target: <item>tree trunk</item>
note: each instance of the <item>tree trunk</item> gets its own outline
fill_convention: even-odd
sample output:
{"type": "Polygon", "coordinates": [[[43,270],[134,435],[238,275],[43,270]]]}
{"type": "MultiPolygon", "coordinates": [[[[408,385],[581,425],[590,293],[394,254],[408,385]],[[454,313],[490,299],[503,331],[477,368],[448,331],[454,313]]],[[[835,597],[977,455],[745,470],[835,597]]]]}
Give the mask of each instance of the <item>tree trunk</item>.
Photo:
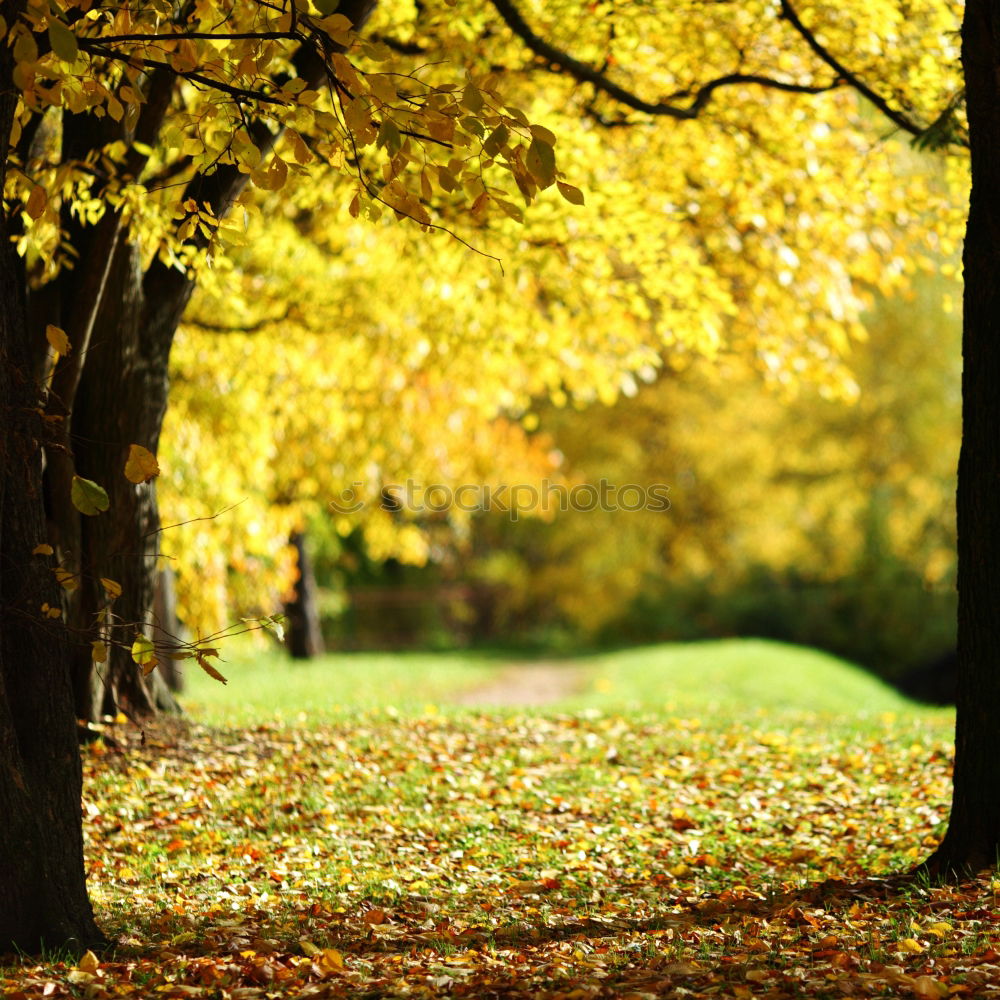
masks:
{"type": "Polygon", "coordinates": [[[963,27],[962,57],[965,75],[971,151],[972,194],[964,252],[963,427],[957,498],[958,542],[958,677],[955,768],[952,809],[946,836],[926,867],[948,878],[995,867],[1000,857],[1000,506],[997,489],[1000,476],[1000,188],[1000,7],[988,0],[968,0],[963,27]]]}
{"type": "MultiPolygon", "coordinates": [[[[101,484],[109,495],[110,508],[97,517],[81,517],[81,628],[102,612],[108,615],[111,641],[108,660],[103,666],[103,699],[89,706],[90,714],[114,714],[119,708],[139,716],[177,707],[158,672],[145,677],[130,656],[130,644],[139,632],[156,639],[152,610],[155,577],[158,570],[160,525],[154,483],[133,484],[123,475],[130,444],[140,444],[155,454],[166,408],[168,385],[167,362],[174,329],[168,331],[166,345],[156,342],[155,333],[144,326],[143,275],[138,247],[130,240],[120,240],[117,247],[96,321],[72,416],[73,451],[78,474],[101,484]],[[100,580],[110,579],[121,586],[121,594],[111,602],[100,580]]],[[[78,692],[83,689],[82,678],[77,683],[78,692]]]]}
{"type": "Polygon", "coordinates": [[[305,532],[298,531],[291,533],[290,544],[296,549],[298,574],[293,597],[285,604],[284,612],[287,619],[286,630],[286,645],[291,656],[296,659],[309,659],[323,654],[324,648],[317,603],[317,587],[311,560],[308,553],[305,532]]]}
{"type": "MultiPolygon", "coordinates": [[[[0,818],[0,953],[17,948],[34,952],[44,945],[79,950],[103,944],[86,892],[80,802],[82,778],[69,675],[69,639],[63,622],[45,617],[43,605],[58,609],[61,603],[49,557],[32,553],[47,537],[42,495],[40,393],[33,372],[27,325],[23,263],[13,253],[7,217],[0,218],[0,818]]],[[[0,45],[0,140],[3,144],[0,178],[2,191],[17,90],[13,84],[10,47],[0,45]]],[[[0,12],[12,24],[18,13],[16,4],[1,4],[0,12]]]]}

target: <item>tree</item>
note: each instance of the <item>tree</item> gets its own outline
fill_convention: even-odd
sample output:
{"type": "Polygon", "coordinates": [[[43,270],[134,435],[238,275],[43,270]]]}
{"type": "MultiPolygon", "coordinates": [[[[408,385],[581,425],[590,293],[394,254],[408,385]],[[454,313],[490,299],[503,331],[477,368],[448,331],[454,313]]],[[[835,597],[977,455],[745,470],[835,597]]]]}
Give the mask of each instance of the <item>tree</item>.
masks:
{"type": "MultiPolygon", "coordinates": [[[[925,865],[932,872],[951,878],[995,866],[1000,855],[1000,799],[998,795],[1000,739],[995,719],[1000,715],[1000,672],[997,667],[1000,590],[1000,520],[993,493],[1000,467],[997,445],[1000,402],[994,388],[1000,373],[1000,343],[996,329],[1000,276],[1000,256],[995,235],[1000,225],[1000,203],[995,194],[1000,175],[1000,91],[995,69],[1000,53],[997,45],[1000,17],[992,4],[979,0],[966,4],[961,34],[964,89],[954,92],[937,114],[922,120],[905,89],[923,71],[935,72],[924,59],[914,71],[881,59],[869,74],[838,57],[833,43],[838,27],[831,18],[820,30],[812,30],[790,0],[779,0],[779,17],[823,64],[837,75],[831,86],[849,85],[895,125],[925,145],[941,147],[965,141],[960,105],[967,109],[972,188],[963,256],[965,278],[963,317],[963,431],[957,491],[958,553],[958,685],[954,795],[946,837],[925,865]],[[887,96],[865,79],[878,79],[887,96]]],[[[542,59],[628,107],[648,114],[684,118],[713,93],[713,82],[701,85],[690,106],[643,100],[602,73],[538,36],[508,0],[493,0],[511,30],[542,59]]],[[[936,27],[939,33],[923,36],[928,49],[941,42],[956,12],[945,7],[895,10],[888,4],[874,4],[860,21],[885,29],[905,17],[908,27],[936,27]]],[[[862,48],[843,47],[856,61],[862,48]]]]}
{"type": "MultiPolygon", "coordinates": [[[[478,560],[466,560],[467,572],[494,577],[501,567],[509,584],[500,598],[500,614],[525,626],[553,623],[599,638],[634,642],[688,640],[707,635],[757,634],[820,646],[891,677],[892,668],[923,663],[954,644],[954,460],[960,437],[960,316],[942,316],[942,297],[959,291],[957,280],[923,278],[917,296],[880,301],[865,317],[868,341],[850,355],[859,395],[852,405],[824,398],[809,384],[771,392],[747,358],[728,350],[713,359],[694,359],[612,406],[577,411],[540,406],[540,423],[564,458],[563,476],[588,483],[671,485],[671,510],[563,511],[550,524],[508,523],[501,515],[479,523],[473,537],[478,560]]],[[[637,504],[634,489],[624,502],[637,504]]]]}
{"type": "MultiPolygon", "coordinates": [[[[359,42],[353,33],[371,14],[370,4],[218,4],[112,5],[85,0],[45,5],[8,0],[1,4],[5,230],[21,252],[3,271],[4,457],[0,559],[3,635],[0,641],[0,802],[25,820],[5,834],[0,893],[13,902],[0,937],[32,948],[41,941],[87,943],[98,938],[86,903],[75,806],[79,769],[71,743],[70,663],[78,712],[94,714],[93,663],[108,647],[107,691],[140,712],[156,700],[129,654],[131,634],[147,631],[160,528],[154,487],[121,472],[134,446],[156,453],[167,397],[167,365],[177,325],[198,280],[208,281],[227,241],[240,235],[233,208],[253,206],[248,185],[272,192],[301,176],[322,192],[331,178],[350,177],[349,215],[375,217],[384,211],[428,229],[449,228],[464,215],[520,218],[541,189],[557,187],[570,205],[583,197],[558,174],[552,131],[504,102],[493,66],[517,66],[525,44],[548,66],[560,67],[598,93],[599,101],[584,100],[590,123],[629,126],[608,116],[605,97],[642,114],[693,122],[711,106],[738,144],[779,164],[785,152],[759,129],[767,122],[789,139],[802,123],[762,114],[761,90],[779,101],[827,94],[830,128],[814,142],[836,141],[865,118],[844,95],[848,82],[899,123],[911,121],[827,57],[813,34],[800,30],[812,68],[795,54],[785,58],[785,25],[761,30],[758,10],[728,26],[713,9],[698,20],[659,10],[663,29],[686,42],[680,74],[669,54],[646,68],[681,91],[676,101],[644,100],[533,33],[510,3],[495,4],[514,34],[500,36],[487,8],[420,12],[420,33],[359,42]],[[427,64],[426,37],[468,59],[466,73],[427,64]],[[696,86],[690,83],[696,63],[714,74],[696,86]]],[[[714,257],[726,252],[695,222],[703,183],[686,177],[681,189],[696,193],[686,205],[662,204],[670,230],[689,233],[676,257],[662,232],[583,256],[600,281],[623,290],[641,322],[639,342],[616,336],[618,315],[585,334],[604,365],[574,366],[554,346],[536,383],[552,390],[562,380],[585,396],[615,396],[624,372],[653,364],[664,346],[711,352],[735,303],[715,282],[714,257]],[[671,290],[660,272],[668,258],[685,284],[671,290]]],[[[831,321],[795,340],[758,322],[760,353],[791,377],[840,371],[829,342],[841,325],[831,321]]],[[[563,21],[582,29],[587,57],[611,43],[633,45],[652,25],[644,13],[627,37],[617,31],[618,16],[563,21]]],[[[795,251],[770,242],[764,217],[729,255],[750,254],[794,269],[795,251]]],[[[948,137],[956,119],[951,102],[913,132],[948,137]]],[[[932,66],[899,90],[940,97],[932,66]]],[[[871,213],[898,203],[882,174],[871,213]]],[[[606,141],[592,130],[576,157],[582,162],[606,141]]],[[[707,167],[713,163],[711,135],[697,137],[707,167]]],[[[553,247],[572,256],[576,245],[568,231],[553,247]]],[[[561,313],[557,280],[547,300],[552,315],[561,313]]],[[[865,205],[851,220],[856,232],[870,209],[865,205]]],[[[614,192],[617,166],[603,177],[614,192]]],[[[532,237],[552,241],[545,224],[532,237]]],[[[917,28],[938,21],[913,15],[917,28]]]]}
{"type": "Polygon", "coordinates": [[[1000,202],[996,194],[1000,180],[1000,84],[996,72],[1000,16],[994,5],[980,0],[967,3],[962,32],[962,60],[965,76],[971,157],[972,189],[963,258],[965,278],[963,318],[963,428],[957,497],[958,551],[958,679],[954,784],[952,808],[946,835],[928,862],[930,870],[945,875],[960,875],[996,866],[1000,853],[1000,770],[1000,734],[996,723],[1000,710],[1000,614],[1000,514],[997,509],[995,484],[1000,473],[1000,400],[995,389],[1000,372],[1000,338],[996,327],[1000,308],[1000,246],[995,238],[1000,219],[1000,202]]]}
{"type": "MultiPolygon", "coordinates": [[[[44,512],[40,503],[42,468],[38,442],[44,430],[38,412],[37,387],[29,376],[31,343],[25,313],[23,266],[14,254],[8,216],[0,217],[0,504],[0,809],[6,819],[0,828],[0,886],[5,902],[0,915],[0,942],[34,950],[43,940],[85,947],[103,940],[94,922],[85,886],[80,818],[81,769],[77,747],[65,636],[49,621],[39,620],[39,608],[59,608],[58,588],[47,564],[32,551],[44,536],[44,512]]],[[[0,134],[9,135],[17,108],[14,55],[8,45],[0,46],[0,134]]],[[[20,13],[15,5],[4,5],[4,16],[20,13]]],[[[0,159],[0,178],[5,180],[6,156],[0,159]]]]}
{"type": "MultiPolygon", "coordinates": [[[[489,469],[496,438],[484,427],[496,416],[534,422],[533,399],[550,397],[557,406],[609,402],[697,356],[748,366],[779,385],[815,381],[828,396],[856,392],[844,355],[865,334],[859,319],[874,286],[888,293],[906,283],[907,257],[924,238],[946,243],[954,228],[943,184],[927,183],[927,160],[913,156],[841,86],[812,95],[730,84],[698,117],[668,124],[640,112],[616,128],[595,123],[614,109],[596,107],[589,87],[523,57],[523,45],[471,3],[442,18],[433,6],[405,18],[396,9],[375,10],[369,30],[392,46],[398,66],[411,73],[439,66],[441,87],[449,84],[448,60],[461,50],[477,79],[504,63],[510,96],[561,137],[557,149],[568,176],[587,191],[587,209],[552,200],[533,205],[524,226],[504,216],[486,235],[452,211],[448,224],[504,260],[504,272],[454,241],[434,246],[412,226],[366,225],[330,208],[309,185],[253,194],[267,225],[252,220],[246,241],[196,294],[172,356],[176,383],[163,448],[168,475],[158,485],[169,523],[207,516],[248,495],[236,511],[164,535],[163,544],[178,565],[180,603],[192,624],[214,631],[225,618],[218,595],[228,593],[237,608],[269,599],[249,592],[253,582],[283,590],[285,518],[292,500],[312,519],[323,514],[326,499],[361,481],[368,501],[393,482],[533,482],[541,467],[528,457],[519,473],[506,446],[503,477],[489,469]],[[678,168],[678,135],[692,165],[678,168]],[[241,412],[256,414],[249,429],[241,412]]],[[[705,8],[680,68],[649,62],[650,74],[678,88],[697,73],[725,75],[759,29],[705,8]]],[[[413,563],[442,548],[422,540],[416,520],[376,516],[372,505],[339,521],[366,534],[379,551],[413,563]]],[[[580,20],[568,14],[544,26],[552,38],[580,20]]],[[[619,13],[619,45],[643,30],[619,13]]],[[[744,57],[767,63],[780,35],[744,57]]],[[[587,22],[595,44],[607,42],[608,24],[587,22]]],[[[611,48],[615,71],[627,74],[629,63],[611,48]]],[[[923,99],[929,109],[942,97],[933,88],[923,99]]],[[[458,534],[465,530],[460,511],[450,510],[458,534]]],[[[826,88],[830,75],[802,85],[826,88]]]]}
{"type": "MultiPolygon", "coordinates": [[[[866,74],[846,65],[828,39],[837,31],[831,22],[829,34],[811,30],[789,0],[780,0],[780,15],[820,61],[837,74],[837,82],[851,86],[891,122],[923,144],[940,147],[965,141],[960,109],[964,98],[971,155],[971,192],[963,258],[965,277],[963,316],[963,430],[957,489],[958,555],[958,682],[954,795],[946,836],[925,867],[948,878],[995,866],[1000,855],[1000,799],[998,795],[1000,740],[995,720],[1000,713],[1000,673],[997,669],[1000,587],[1000,526],[993,493],[1000,466],[997,445],[1000,405],[994,386],[1000,374],[1000,344],[996,331],[1000,261],[995,236],[1000,220],[1000,203],[994,194],[1000,175],[1000,87],[994,70],[1000,53],[996,42],[1000,21],[992,4],[977,0],[966,5],[961,29],[964,90],[954,92],[939,113],[922,122],[904,92],[907,72],[890,75],[892,68],[882,64],[873,75],[891,96],[887,97],[865,82],[866,74]]],[[[676,108],[639,100],[601,74],[539,38],[507,0],[494,0],[510,28],[544,60],[638,111],[679,117],[676,108]]],[[[927,18],[954,17],[954,10],[925,8],[903,14],[911,25],[927,18]]],[[[869,14],[874,20],[893,14],[890,5],[875,4],[869,14]]],[[[928,47],[939,40],[927,35],[928,47]]]]}
{"type": "MultiPolygon", "coordinates": [[[[0,803],[6,820],[0,838],[0,947],[38,948],[42,943],[82,948],[101,943],[85,890],[79,815],[80,770],[74,719],[101,709],[92,696],[92,666],[109,656],[108,691],[141,712],[155,699],[128,652],[133,633],[145,649],[159,526],[151,470],[136,476],[122,473],[135,444],[152,460],[166,404],[167,365],[172,338],[198,273],[210,265],[224,218],[250,181],[273,190],[312,156],[305,135],[323,157],[338,156],[366,193],[369,168],[359,147],[372,145],[371,160],[393,160],[368,205],[388,202],[430,227],[430,216],[392,173],[408,163],[400,130],[386,121],[376,148],[373,84],[388,107],[389,75],[368,76],[364,93],[342,54],[350,27],[363,24],[368,4],[346,4],[332,17],[244,4],[222,18],[195,3],[136,8],[86,3],[48,7],[11,0],[0,4],[0,130],[5,201],[0,225],[2,264],[0,539],[0,803]],[[336,107],[350,114],[350,127],[330,111],[313,111],[322,81],[328,81],[336,107]],[[292,164],[272,151],[284,136],[299,157],[292,164]]],[[[467,109],[418,85],[413,106],[431,105],[435,128],[461,134],[467,109]]],[[[532,140],[527,122],[518,120],[503,148],[522,157],[532,140]]],[[[460,163],[448,177],[456,185],[466,174],[460,163]]]]}

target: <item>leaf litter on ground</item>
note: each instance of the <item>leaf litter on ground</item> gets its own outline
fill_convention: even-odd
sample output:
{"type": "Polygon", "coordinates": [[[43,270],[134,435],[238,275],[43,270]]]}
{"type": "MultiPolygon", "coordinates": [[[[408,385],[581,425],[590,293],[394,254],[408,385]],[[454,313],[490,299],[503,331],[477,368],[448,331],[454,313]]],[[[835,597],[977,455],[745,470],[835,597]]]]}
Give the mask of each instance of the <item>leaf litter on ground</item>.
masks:
{"type": "Polygon", "coordinates": [[[950,734],[940,718],[881,716],[863,723],[774,714],[726,724],[677,717],[484,713],[412,716],[376,711],[309,730],[268,726],[229,731],[163,722],[143,734],[116,733],[116,751],[95,743],[86,753],[85,826],[90,883],[99,919],[117,943],[108,954],[3,965],[0,980],[6,997],[219,997],[539,997],[568,1000],[602,997],[715,996],[733,997],[1000,996],[1000,883],[986,878],[949,888],[899,876],[931,851],[942,828],[949,795],[950,734]]]}

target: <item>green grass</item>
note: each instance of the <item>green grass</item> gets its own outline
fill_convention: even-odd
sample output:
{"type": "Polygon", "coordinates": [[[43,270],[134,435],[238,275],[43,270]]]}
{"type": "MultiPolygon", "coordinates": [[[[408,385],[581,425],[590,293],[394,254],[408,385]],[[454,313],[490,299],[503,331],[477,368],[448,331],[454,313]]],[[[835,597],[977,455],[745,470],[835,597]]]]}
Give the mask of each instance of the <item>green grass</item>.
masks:
{"type": "Polygon", "coordinates": [[[224,661],[217,664],[229,683],[225,686],[203,673],[193,662],[185,661],[185,690],[179,699],[185,711],[200,721],[217,725],[249,724],[279,720],[294,725],[308,724],[355,711],[376,708],[393,708],[403,713],[423,712],[430,705],[438,705],[457,693],[474,688],[495,677],[504,664],[481,654],[389,653],[328,654],[310,661],[293,661],[280,650],[263,650],[249,643],[233,642],[222,647],[224,661]]]}
{"type": "MultiPolygon", "coordinates": [[[[811,713],[859,717],[883,713],[926,713],[861,668],[817,650],[768,641],[735,639],[684,644],[667,644],[559,661],[567,673],[567,697],[539,707],[539,711],[649,712],[722,719],[749,719],[761,713],[811,713]]],[[[211,724],[241,724],[279,720],[289,724],[308,724],[366,709],[394,709],[404,714],[424,713],[430,707],[447,709],[457,696],[513,676],[510,667],[520,662],[522,677],[531,671],[522,661],[484,653],[334,653],[309,662],[292,662],[281,651],[234,643],[222,651],[228,660],[220,666],[230,682],[226,687],[203,674],[194,664],[187,664],[187,690],[180,700],[191,716],[211,724]]]]}
{"type": "Polygon", "coordinates": [[[578,693],[552,704],[497,714],[447,705],[449,696],[485,685],[509,693],[533,674],[523,661],[488,655],[335,654],[304,665],[236,643],[225,648],[227,688],[188,667],[190,716],[219,725],[121,726],[124,754],[96,742],[84,749],[84,837],[97,918],[118,943],[94,975],[58,953],[42,968],[0,967],[0,995],[38,995],[40,984],[56,983],[55,996],[221,995],[414,997],[675,995],[764,996],[943,995],[980,973],[1000,945],[1000,931],[982,916],[995,908],[1000,879],[941,889],[924,880],[896,888],[869,875],[905,872],[928,855],[943,831],[951,788],[952,728],[948,714],[909,704],[855,667],[815,651],[756,640],[642,648],[544,664],[549,679],[563,671],[578,693]]]}
{"type": "Polygon", "coordinates": [[[637,648],[596,657],[590,661],[592,675],[588,689],[571,703],[574,708],[596,708],[607,711],[660,710],[683,714],[722,713],[736,716],[761,710],[828,713],[835,714],[916,710],[916,705],[858,666],[818,650],[759,639],[732,639],[637,648]]]}
{"type": "MultiPolygon", "coordinates": [[[[99,741],[85,750],[85,836],[97,917],[120,944],[101,968],[100,990],[117,998],[162,995],[319,995],[387,997],[551,996],[674,995],[679,980],[692,995],[764,996],[755,983],[773,983],[773,996],[946,995],[925,980],[978,975],[1000,934],[984,917],[996,903],[989,878],[961,891],[916,882],[904,892],[865,882],[869,874],[904,872],[927,855],[941,835],[950,792],[951,727],[923,710],[820,717],[788,714],[788,699],[763,717],[747,709],[690,715],[561,711],[352,712],[316,725],[259,724],[215,730],[197,726],[151,727],[141,740],[125,726],[128,754],[111,753],[99,741]]],[[[753,657],[712,679],[726,652],[768,652],[767,662],[811,663],[808,651],[734,642],[599,656],[584,668],[595,681],[613,664],[617,681],[687,677],[689,704],[716,705],[706,680],[744,676],[743,694],[779,690],[781,673],[753,668],[753,657]],[[690,666],[667,669],[696,652],[690,666]]],[[[390,679],[406,664],[450,671],[477,668],[456,657],[328,657],[315,667],[348,663],[354,699],[382,668],[390,679]]],[[[58,969],[0,972],[0,993],[36,995],[36,983],[57,982],[60,996],[83,995],[92,983],[65,963],[58,969]]],[[[295,666],[273,659],[262,689],[252,691],[254,664],[222,691],[236,702],[242,695],[290,701],[295,666]]]]}

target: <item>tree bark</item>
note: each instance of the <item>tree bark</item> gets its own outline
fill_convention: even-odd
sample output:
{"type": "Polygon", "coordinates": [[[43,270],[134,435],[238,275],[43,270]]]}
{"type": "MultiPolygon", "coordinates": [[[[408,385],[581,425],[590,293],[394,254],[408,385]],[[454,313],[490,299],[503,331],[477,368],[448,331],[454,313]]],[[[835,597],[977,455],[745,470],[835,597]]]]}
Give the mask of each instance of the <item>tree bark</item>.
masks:
{"type": "MultiPolygon", "coordinates": [[[[42,492],[40,393],[34,376],[28,332],[23,264],[13,252],[7,216],[0,217],[0,818],[0,953],[17,948],[33,952],[45,945],[81,950],[103,944],[86,892],[80,802],[82,779],[69,673],[70,642],[64,623],[44,616],[43,605],[59,609],[60,598],[48,557],[32,551],[47,538],[42,492]]],[[[0,191],[3,184],[16,96],[9,45],[0,46],[0,139],[4,151],[0,165],[0,191]]],[[[19,5],[6,3],[0,9],[8,23],[14,23],[19,5]]]]}
{"type": "Polygon", "coordinates": [[[926,866],[937,875],[954,878],[995,866],[1000,858],[1000,505],[997,492],[1000,477],[1000,169],[1000,7],[988,0],[967,0],[962,35],[962,51],[970,136],[972,188],[964,253],[963,426],[957,497],[958,547],[958,675],[955,766],[952,807],[946,836],[926,866]]]}
{"type": "MultiPolygon", "coordinates": [[[[82,628],[100,612],[108,614],[112,640],[107,663],[103,667],[103,699],[90,705],[90,714],[113,714],[120,708],[136,716],[174,707],[173,700],[158,672],[145,677],[132,659],[129,646],[139,631],[155,639],[152,617],[154,582],[158,567],[159,518],[154,483],[133,484],[123,475],[130,444],[136,443],[156,453],[167,402],[169,345],[175,332],[170,328],[164,345],[144,324],[143,278],[138,247],[128,239],[118,242],[72,414],[73,451],[78,474],[101,484],[109,495],[110,508],[98,517],[81,517],[81,608],[85,618],[82,628]],[[121,585],[122,594],[111,603],[104,590],[101,579],[110,579],[121,585]]],[[[76,690],[84,690],[81,677],[76,690]]],[[[80,673],[90,668],[80,663],[80,673]]]]}
{"type": "Polygon", "coordinates": [[[317,586],[311,560],[308,553],[305,532],[298,531],[291,533],[290,544],[296,549],[298,574],[293,597],[285,605],[284,612],[287,620],[286,629],[286,646],[291,656],[296,659],[309,659],[323,654],[324,646],[317,603],[317,586]]]}

